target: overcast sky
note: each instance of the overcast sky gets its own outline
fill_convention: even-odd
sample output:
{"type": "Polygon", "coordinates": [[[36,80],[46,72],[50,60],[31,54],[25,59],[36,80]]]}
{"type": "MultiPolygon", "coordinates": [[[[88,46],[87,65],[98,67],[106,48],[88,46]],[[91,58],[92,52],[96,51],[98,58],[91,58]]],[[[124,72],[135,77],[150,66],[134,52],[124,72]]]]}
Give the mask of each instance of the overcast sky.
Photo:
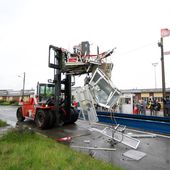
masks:
{"type": "MultiPolygon", "coordinates": [[[[161,72],[160,49],[157,44],[160,39],[160,28],[170,28],[170,0],[80,0],[0,0],[0,89],[22,89],[22,78],[17,75],[23,76],[23,72],[26,72],[26,89],[35,88],[37,81],[46,82],[49,78],[53,78],[53,70],[48,67],[48,46],[51,44],[71,50],[73,46],[78,44],[82,41],[90,41],[90,43],[98,44],[101,50],[106,50],[117,47],[114,54],[111,57],[114,67],[112,73],[112,81],[119,89],[140,88],[155,88],[154,68],[151,63],[158,63],[156,70],[156,82],[157,87],[162,87],[161,76],[161,72]]],[[[170,56],[166,55],[165,60],[166,87],[170,87],[170,56]]],[[[170,51],[170,36],[164,39],[164,51],[170,51]]],[[[77,82],[78,86],[80,81],[77,82]]]]}

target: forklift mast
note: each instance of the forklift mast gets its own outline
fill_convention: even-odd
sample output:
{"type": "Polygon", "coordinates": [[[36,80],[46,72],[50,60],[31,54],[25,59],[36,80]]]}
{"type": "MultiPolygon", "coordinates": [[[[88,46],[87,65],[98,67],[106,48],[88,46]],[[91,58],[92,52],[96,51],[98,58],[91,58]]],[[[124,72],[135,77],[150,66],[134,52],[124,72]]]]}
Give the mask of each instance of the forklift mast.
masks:
{"type": "Polygon", "coordinates": [[[64,65],[65,59],[66,61],[67,53],[61,48],[59,48],[52,45],[50,45],[49,48],[49,54],[48,65],[49,67],[54,69],[54,78],[53,82],[55,87],[54,89],[55,89],[54,97],[55,101],[56,115],[60,114],[59,113],[59,105],[61,100],[63,96],[60,94],[64,94],[64,107],[66,112],[69,113],[70,113],[71,105],[71,74],[67,74],[67,72],[65,71],[63,71],[64,65]],[[65,75],[65,78],[63,79],[61,79],[61,74],[65,75]],[[64,85],[64,89],[61,89],[61,86],[64,85]]]}

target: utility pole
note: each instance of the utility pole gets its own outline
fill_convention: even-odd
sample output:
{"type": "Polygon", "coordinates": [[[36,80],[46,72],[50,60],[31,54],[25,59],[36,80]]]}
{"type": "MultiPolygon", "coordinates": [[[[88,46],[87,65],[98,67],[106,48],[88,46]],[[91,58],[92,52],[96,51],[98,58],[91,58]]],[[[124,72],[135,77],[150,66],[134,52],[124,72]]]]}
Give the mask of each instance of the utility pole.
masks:
{"type": "Polygon", "coordinates": [[[22,96],[22,100],[24,97],[25,85],[25,73],[24,71],[23,80],[23,89],[22,96]]]}
{"type": "Polygon", "coordinates": [[[23,79],[23,83],[22,94],[22,100],[24,97],[25,85],[25,73],[24,71],[23,76],[18,75],[18,77],[22,78],[23,79]]]}
{"type": "MultiPolygon", "coordinates": [[[[162,36],[159,43],[158,41],[158,45],[161,49],[161,60],[162,74],[162,88],[163,100],[165,100],[166,96],[165,80],[165,74],[164,59],[164,55],[163,42],[163,38],[162,36]]],[[[165,105],[163,101],[163,111],[165,117],[165,105]]]]}

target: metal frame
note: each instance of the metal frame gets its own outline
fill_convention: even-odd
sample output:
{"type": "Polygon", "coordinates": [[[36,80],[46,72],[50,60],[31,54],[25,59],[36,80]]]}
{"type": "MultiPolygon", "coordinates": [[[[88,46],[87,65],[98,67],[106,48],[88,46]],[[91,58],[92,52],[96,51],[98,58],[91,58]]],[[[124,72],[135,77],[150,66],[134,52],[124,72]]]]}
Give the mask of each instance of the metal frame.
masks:
{"type": "MultiPolygon", "coordinates": [[[[95,100],[97,104],[103,107],[108,108],[112,108],[114,104],[116,104],[117,101],[119,96],[120,96],[121,92],[114,86],[113,85],[112,83],[106,75],[98,68],[97,68],[94,73],[89,83],[91,91],[92,91],[93,95],[93,96],[98,97],[100,97],[95,93],[97,93],[96,90],[97,84],[98,86],[103,79],[107,85],[108,89],[109,87],[110,92],[107,98],[106,103],[103,103],[95,98],[94,100],[95,100]],[[95,80],[98,75],[100,76],[95,80]],[[113,98],[114,98],[116,99],[112,101],[113,98]]],[[[106,89],[101,89],[101,84],[100,86],[100,90],[103,90],[106,94],[106,89]]],[[[101,95],[100,98],[101,100],[101,95]]]]}

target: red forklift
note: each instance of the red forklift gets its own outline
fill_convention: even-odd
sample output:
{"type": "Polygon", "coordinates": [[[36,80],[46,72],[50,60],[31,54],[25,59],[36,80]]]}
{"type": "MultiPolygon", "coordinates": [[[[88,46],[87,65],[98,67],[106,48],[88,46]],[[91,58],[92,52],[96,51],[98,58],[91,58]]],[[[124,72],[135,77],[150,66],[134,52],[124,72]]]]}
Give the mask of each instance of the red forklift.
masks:
{"type": "Polygon", "coordinates": [[[77,121],[79,115],[77,110],[71,105],[72,103],[71,87],[73,84],[71,80],[73,76],[92,73],[97,67],[101,65],[103,59],[109,56],[113,53],[114,49],[107,51],[103,53],[99,54],[99,48],[96,55],[90,55],[90,45],[88,41],[85,41],[78,45],[79,46],[74,46],[74,53],[71,53],[65,49],[50,45],[49,48],[48,66],[54,69],[54,80],[47,84],[38,83],[37,88],[37,97],[30,97],[28,101],[24,101],[22,97],[22,105],[17,110],[16,115],[19,122],[24,121],[25,117],[31,119],[35,121],[37,127],[41,129],[45,129],[53,127],[55,125],[61,125],[69,123],[73,123],[77,121]]]}
{"type": "Polygon", "coordinates": [[[74,74],[79,74],[79,70],[78,72],[74,72],[69,66],[69,68],[65,68],[65,61],[63,60],[66,60],[68,55],[66,51],[61,48],[60,48],[50,45],[49,48],[49,56],[48,65],[49,67],[54,69],[54,80],[51,82],[47,84],[39,83],[37,85],[37,94],[35,97],[31,97],[30,96],[29,101],[24,101],[24,98],[22,98],[22,106],[17,109],[16,115],[19,122],[26,120],[24,119],[26,118],[31,119],[35,121],[37,127],[41,129],[47,129],[53,127],[54,125],[58,125],[60,126],[64,124],[77,122],[78,116],[78,111],[74,108],[71,105],[72,102],[71,97],[71,87],[73,84],[71,81],[71,76],[76,75],[74,74]]]}

